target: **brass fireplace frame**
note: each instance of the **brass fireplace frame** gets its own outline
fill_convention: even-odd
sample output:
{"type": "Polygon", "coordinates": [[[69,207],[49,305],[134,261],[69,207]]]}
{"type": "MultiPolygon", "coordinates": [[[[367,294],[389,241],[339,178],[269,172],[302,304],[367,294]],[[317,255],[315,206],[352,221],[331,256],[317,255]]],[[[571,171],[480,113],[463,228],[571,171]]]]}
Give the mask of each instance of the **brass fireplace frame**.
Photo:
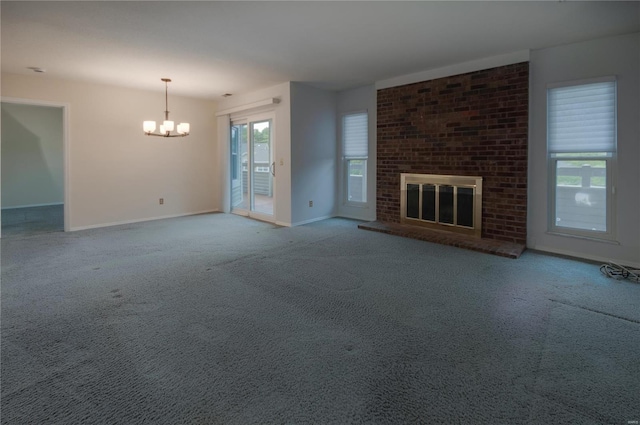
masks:
{"type": "Polygon", "coordinates": [[[476,176],[460,176],[425,174],[416,174],[402,173],[400,186],[401,194],[401,223],[454,232],[480,238],[482,231],[482,177],[476,176]],[[473,227],[463,226],[457,224],[457,187],[469,188],[473,188],[473,227]],[[453,224],[439,222],[439,190],[440,186],[451,186],[454,188],[453,193],[453,224]],[[423,220],[423,204],[422,200],[423,192],[422,187],[424,184],[435,185],[435,221],[423,220]],[[419,219],[407,217],[407,184],[414,184],[420,186],[419,195],[419,219]]]}

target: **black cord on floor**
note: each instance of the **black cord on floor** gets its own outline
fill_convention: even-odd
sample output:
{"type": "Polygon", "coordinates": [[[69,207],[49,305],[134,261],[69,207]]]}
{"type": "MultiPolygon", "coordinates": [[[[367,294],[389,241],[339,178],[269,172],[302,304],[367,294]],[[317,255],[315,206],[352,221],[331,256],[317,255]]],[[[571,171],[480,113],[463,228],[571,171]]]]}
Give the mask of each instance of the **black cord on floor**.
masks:
{"type": "Polygon", "coordinates": [[[600,271],[607,276],[611,278],[618,279],[628,279],[640,283],[640,270],[635,270],[628,267],[624,266],[611,262],[607,264],[600,265],[600,271]]]}

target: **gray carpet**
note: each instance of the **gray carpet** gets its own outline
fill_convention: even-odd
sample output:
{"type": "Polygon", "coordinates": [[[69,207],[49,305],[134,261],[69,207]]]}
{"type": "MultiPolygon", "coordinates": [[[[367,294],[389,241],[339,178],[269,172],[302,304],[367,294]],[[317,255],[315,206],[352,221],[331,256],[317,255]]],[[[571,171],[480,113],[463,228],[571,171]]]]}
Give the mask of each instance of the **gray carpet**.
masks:
{"type": "Polygon", "coordinates": [[[211,424],[400,423],[455,424],[625,424],[640,418],[640,285],[602,277],[596,265],[530,252],[515,260],[357,229],[357,221],[333,219],[295,228],[283,228],[231,215],[211,214],[78,232],[2,238],[2,296],[1,411],[3,424],[211,424]]]}
{"type": "Polygon", "coordinates": [[[1,212],[1,223],[2,237],[25,236],[43,233],[56,232],[64,231],[64,205],[54,205],[35,207],[4,209],[1,212]]]}

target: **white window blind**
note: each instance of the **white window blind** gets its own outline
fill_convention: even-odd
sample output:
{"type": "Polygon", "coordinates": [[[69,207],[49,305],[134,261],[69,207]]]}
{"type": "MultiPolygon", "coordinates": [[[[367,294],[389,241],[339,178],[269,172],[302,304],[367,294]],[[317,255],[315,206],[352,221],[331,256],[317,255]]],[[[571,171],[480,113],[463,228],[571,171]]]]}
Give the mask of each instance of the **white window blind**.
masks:
{"type": "Polygon", "coordinates": [[[549,152],[554,153],[581,152],[613,152],[615,148],[616,127],[615,122],[616,85],[615,81],[609,81],[582,85],[554,88],[548,89],[548,142],[549,152]]]}
{"type": "Polygon", "coordinates": [[[367,158],[368,154],[368,137],[367,112],[352,114],[343,116],[343,135],[344,153],[345,157],[367,158]]]}

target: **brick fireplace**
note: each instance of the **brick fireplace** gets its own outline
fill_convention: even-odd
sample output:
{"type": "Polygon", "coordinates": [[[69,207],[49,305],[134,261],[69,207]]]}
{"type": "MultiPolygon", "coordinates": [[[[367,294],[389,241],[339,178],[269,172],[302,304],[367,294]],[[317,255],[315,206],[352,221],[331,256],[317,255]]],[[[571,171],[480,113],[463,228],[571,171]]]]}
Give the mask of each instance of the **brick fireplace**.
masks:
{"type": "Polygon", "coordinates": [[[402,86],[379,90],[377,96],[377,216],[379,222],[399,223],[401,218],[400,205],[400,181],[402,173],[454,175],[461,176],[481,176],[483,180],[482,219],[482,238],[524,245],[526,240],[527,181],[528,100],[529,62],[524,62],[485,70],[402,86]]]}

